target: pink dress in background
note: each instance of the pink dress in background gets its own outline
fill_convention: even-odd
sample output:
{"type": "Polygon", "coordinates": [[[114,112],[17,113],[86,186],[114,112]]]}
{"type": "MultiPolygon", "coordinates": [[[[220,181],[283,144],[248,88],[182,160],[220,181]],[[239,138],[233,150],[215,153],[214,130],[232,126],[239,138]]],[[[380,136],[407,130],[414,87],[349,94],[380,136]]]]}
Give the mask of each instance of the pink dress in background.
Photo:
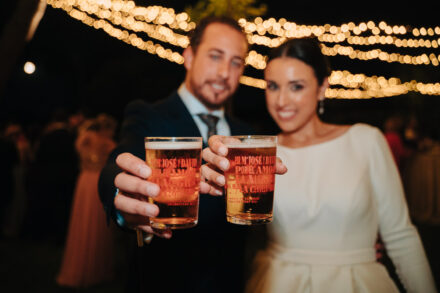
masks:
{"type": "Polygon", "coordinates": [[[98,195],[98,182],[99,174],[111,150],[115,147],[115,143],[110,139],[100,135],[94,131],[84,131],[79,136],[76,142],[76,147],[81,160],[81,171],[78,177],[73,200],[67,237],[60,271],[56,280],[59,285],[73,287],[85,287],[107,281],[113,277],[114,267],[113,261],[114,257],[114,242],[112,230],[106,221],[106,216],[98,195]]]}

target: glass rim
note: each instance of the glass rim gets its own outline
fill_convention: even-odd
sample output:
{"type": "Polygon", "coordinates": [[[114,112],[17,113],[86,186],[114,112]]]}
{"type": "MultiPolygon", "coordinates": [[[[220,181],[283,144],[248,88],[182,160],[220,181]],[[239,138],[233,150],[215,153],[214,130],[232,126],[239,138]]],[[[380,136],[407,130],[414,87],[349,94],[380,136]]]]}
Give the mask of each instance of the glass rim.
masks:
{"type": "Polygon", "coordinates": [[[147,142],[152,142],[156,141],[161,142],[203,142],[203,137],[177,137],[169,136],[171,137],[159,136],[146,136],[148,137],[144,137],[144,141],[147,142]]]}
{"type": "Polygon", "coordinates": [[[224,137],[241,138],[253,138],[257,139],[272,138],[277,138],[277,135],[229,135],[224,137]]]}
{"type": "Polygon", "coordinates": [[[237,148],[252,147],[269,148],[276,147],[278,142],[277,140],[277,136],[271,135],[233,135],[231,136],[224,136],[221,143],[225,144],[228,148],[237,148]],[[234,141],[228,141],[228,138],[234,141]]]}

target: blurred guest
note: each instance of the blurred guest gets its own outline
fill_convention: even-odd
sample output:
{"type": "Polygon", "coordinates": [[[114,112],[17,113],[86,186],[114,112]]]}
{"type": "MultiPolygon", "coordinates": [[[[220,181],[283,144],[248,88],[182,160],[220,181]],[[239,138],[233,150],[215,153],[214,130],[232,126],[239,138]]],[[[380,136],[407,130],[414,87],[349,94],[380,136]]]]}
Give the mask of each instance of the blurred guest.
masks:
{"type": "Polygon", "coordinates": [[[35,154],[35,158],[29,168],[27,179],[28,209],[26,214],[25,229],[24,234],[35,239],[50,239],[54,240],[58,243],[62,243],[65,239],[74,186],[78,172],[78,157],[74,145],[75,134],[68,125],[67,120],[67,115],[64,110],[54,111],[53,118],[44,128],[36,146],[35,154]]]}
{"type": "Polygon", "coordinates": [[[19,235],[24,218],[26,209],[26,202],[27,196],[25,186],[26,179],[29,165],[33,157],[33,154],[29,140],[22,126],[18,123],[10,123],[5,130],[5,137],[14,143],[19,155],[19,160],[15,165],[13,171],[14,192],[12,201],[8,210],[8,215],[5,221],[4,233],[10,237],[18,236],[19,235]]]}
{"type": "Polygon", "coordinates": [[[24,165],[28,164],[32,160],[33,156],[31,150],[30,143],[22,126],[18,123],[10,123],[5,130],[5,137],[9,139],[14,142],[19,152],[20,162],[24,165]]]}
{"type": "Polygon", "coordinates": [[[419,126],[419,122],[417,116],[413,114],[411,114],[407,120],[404,127],[403,137],[404,141],[410,148],[414,149],[418,149],[419,141],[420,137],[419,130],[420,132],[419,126]]]}
{"type": "Polygon", "coordinates": [[[394,159],[400,171],[404,160],[408,158],[412,153],[411,149],[406,146],[404,140],[402,136],[404,125],[403,118],[399,115],[392,115],[386,119],[383,127],[384,131],[384,135],[389,145],[394,159]]]}
{"type": "MultiPolygon", "coordinates": [[[[407,293],[432,293],[436,291],[430,267],[417,230],[410,220],[399,173],[383,134],[378,128],[362,123],[351,125],[336,125],[323,122],[319,116],[324,110],[324,94],[329,85],[328,78],[330,72],[328,62],[315,38],[299,38],[286,41],[270,53],[265,71],[266,89],[266,101],[269,112],[281,130],[278,139],[277,154],[289,168],[287,174],[277,177],[275,184],[274,207],[274,222],[267,225],[269,232],[269,245],[255,257],[254,270],[247,287],[247,292],[258,293],[306,292],[310,293],[333,292],[398,293],[398,289],[384,266],[376,261],[374,245],[379,232],[407,293]]],[[[215,136],[209,140],[210,148],[204,150],[204,159],[220,170],[226,170],[229,162],[225,157],[228,148],[215,136]]],[[[202,174],[210,182],[224,182],[224,176],[209,168],[204,168],[202,174]]]]}
{"type": "Polygon", "coordinates": [[[419,146],[419,150],[415,151],[412,156],[408,161],[403,170],[402,174],[411,216],[417,223],[424,224],[440,225],[440,141],[425,135],[420,141],[419,146]]]}
{"type": "Polygon", "coordinates": [[[77,131],[77,130],[81,124],[85,121],[86,118],[85,111],[81,109],[80,109],[71,113],[68,117],[68,125],[72,130],[77,131]]]}
{"type": "Polygon", "coordinates": [[[19,160],[19,156],[18,151],[14,142],[4,137],[4,135],[0,134],[0,185],[2,189],[0,201],[0,237],[3,236],[4,220],[6,220],[7,209],[10,205],[11,201],[12,202],[15,190],[14,181],[14,167],[18,164],[19,160]]]}
{"type": "Polygon", "coordinates": [[[99,199],[97,186],[99,174],[109,154],[115,146],[113,139],[116,124],[116,120],[105,114],[101,114],[95,119],[86,120],[80,127],[75,146],[80,158],[81,168],[76,184],[67,237],[61,268],[57,278],[57,283],[62,286],[81,288],[93,285],[109,280],[113,277],[114,241],[111,227],[107,226],[105,213],[99,199]]]}

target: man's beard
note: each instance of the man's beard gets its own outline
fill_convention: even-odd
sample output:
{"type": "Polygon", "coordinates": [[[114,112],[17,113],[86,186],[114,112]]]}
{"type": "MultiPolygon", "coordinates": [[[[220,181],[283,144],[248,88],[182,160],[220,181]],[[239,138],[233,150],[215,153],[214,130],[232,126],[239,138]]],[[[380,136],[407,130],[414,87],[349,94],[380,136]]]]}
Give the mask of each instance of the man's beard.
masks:
{"type": "MultiPolygon", "coordinates": [[[[210,83],[214,83],[211,81],[205,81],[201,86],[197,86],[194,81],[191,80],[192,86],[194,92],[194,96],[203,104],[209,109],[212,110],[217,110],[223,107],[225,103],[232,95],[232,94],[228,95],[226,98],[222,98],[222,99],[221,103],[216,103],[210,102],[211,99],[207,97],[207,96],[203,94],[203,87],[211,87],[210,83]]],[[[218,98],[218,94],[214,93],[214,100],[215,102],[218,98]]],[[[228,91],[230,87],[225,83],[223,83],[225,86],[226,91],[228,91]]]]}

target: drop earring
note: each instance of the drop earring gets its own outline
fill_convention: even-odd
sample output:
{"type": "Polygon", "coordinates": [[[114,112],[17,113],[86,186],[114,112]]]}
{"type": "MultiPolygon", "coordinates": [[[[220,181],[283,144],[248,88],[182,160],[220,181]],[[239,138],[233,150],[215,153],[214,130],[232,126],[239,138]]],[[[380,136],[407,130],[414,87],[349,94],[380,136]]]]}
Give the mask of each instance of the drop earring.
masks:
{"type": "Polygon", "coordinates": [[[318,112],[321,116],[324,112],[324,99],[320,99],[319,102],[318,112]]]}

